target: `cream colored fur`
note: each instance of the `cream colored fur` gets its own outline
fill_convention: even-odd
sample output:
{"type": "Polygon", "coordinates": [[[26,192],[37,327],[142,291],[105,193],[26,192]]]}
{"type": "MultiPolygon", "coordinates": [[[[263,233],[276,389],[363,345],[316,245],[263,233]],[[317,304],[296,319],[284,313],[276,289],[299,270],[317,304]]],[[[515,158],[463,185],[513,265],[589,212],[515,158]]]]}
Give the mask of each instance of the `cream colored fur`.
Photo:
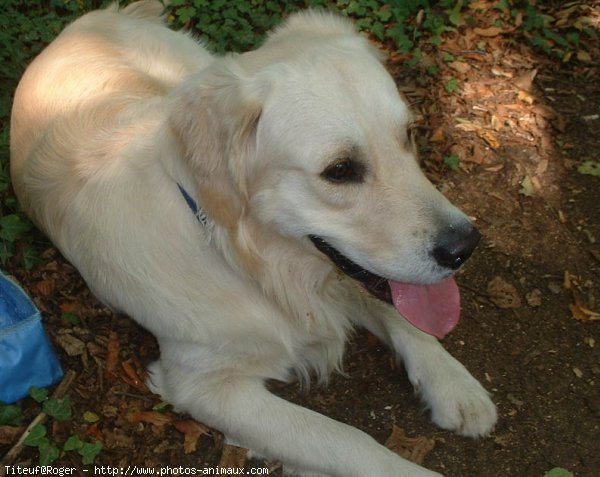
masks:
{"type": "Polygon", "coordinates": [[[200,420],[223,431],[227,438],[262,455],[279,460],[302,476],[429,477],[439,475],[401,459],[361,431],[275,397],[265,389],[264,381],[316,374],[323,380],[340,365],[347,335],[356,324],[370,329],[396,351],[437,424],[469,436],[487,435],[496,421],[496,411],[483,387],[434,340],[411,326],[392,307],[367,295],[358,284],[343,276],[306,236],[318,234],[362,266],[394,280],[431,284],[447,276],[427,252],[440,221],[467,220],[421,174],[408,135],[410,114],[380,60],[378,52],[345,20],[328,13],[305,12],[292,16],[258,51],[215,58],[189,36],[171,31],[160,23],[158,2],[143,1],[119,11],[115,8],[90,13],[69,26],[28,68],[16,92],[11,129],[11,168],[14,187],[26,212],[78,269],[94,293],[113,309],[126,313],[157,336],[162,357],[150,367],[150,384],[157,393],[200,420]],[[320,173],[335,159],[354,154],[367,164],[366,178],[362,184],[331,184],[320,173]],[[177,188],[178,183],[193,195],[210,220],[205,227],[197,221],[177,188]]]}

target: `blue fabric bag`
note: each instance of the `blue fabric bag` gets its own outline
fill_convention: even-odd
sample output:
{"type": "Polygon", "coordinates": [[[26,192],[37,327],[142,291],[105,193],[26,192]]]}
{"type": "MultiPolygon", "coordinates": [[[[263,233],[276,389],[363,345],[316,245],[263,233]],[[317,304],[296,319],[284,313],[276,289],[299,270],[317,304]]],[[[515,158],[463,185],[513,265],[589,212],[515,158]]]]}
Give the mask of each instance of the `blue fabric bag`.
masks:
{"type": "Polygon", "coordinates": [[[0,401],[9,404],[27,395],[30,387],[47,387],[60,381],[63,375],[62,369],[55,353],[42,325],[40,313],[30,299],[20,287],[0,272],[0,401]]]}

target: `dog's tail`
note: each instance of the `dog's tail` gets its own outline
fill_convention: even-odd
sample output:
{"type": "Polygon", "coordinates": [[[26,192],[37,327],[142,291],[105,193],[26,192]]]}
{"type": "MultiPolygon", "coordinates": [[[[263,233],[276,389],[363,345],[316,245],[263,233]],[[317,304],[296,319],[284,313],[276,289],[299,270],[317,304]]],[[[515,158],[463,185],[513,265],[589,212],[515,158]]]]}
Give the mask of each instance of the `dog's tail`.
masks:
{"type": "Polygon", "coordinates": [[[169,2],[168,0],[158,1],[160,0],[141,0],[131,4],[120,10],[123,13],[130,16],[141,19],[154,22],[161,22],[165,9],[169,2]]]}

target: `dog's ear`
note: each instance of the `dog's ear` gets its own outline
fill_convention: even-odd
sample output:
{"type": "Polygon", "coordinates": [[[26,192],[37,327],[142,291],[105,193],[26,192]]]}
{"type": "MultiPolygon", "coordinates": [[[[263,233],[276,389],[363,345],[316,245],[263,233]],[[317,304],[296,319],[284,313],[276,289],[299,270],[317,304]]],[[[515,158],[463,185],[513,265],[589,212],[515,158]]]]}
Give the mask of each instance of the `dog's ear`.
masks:
{"type": "Polygon", "coordinates": [[[239,67],[234,57],[217,58],[208,68],[186,80],[174,93],[173,108],[170,113],[169,122],[176,139],[179,143],[182,156],[187,163],[197,183],[200,203],[211,218],[232,231],[236,229],[244,212],[247,196],[247,184],[256,148],[256,132],[267,88],[260,78],[250,76],[239,67]]]}

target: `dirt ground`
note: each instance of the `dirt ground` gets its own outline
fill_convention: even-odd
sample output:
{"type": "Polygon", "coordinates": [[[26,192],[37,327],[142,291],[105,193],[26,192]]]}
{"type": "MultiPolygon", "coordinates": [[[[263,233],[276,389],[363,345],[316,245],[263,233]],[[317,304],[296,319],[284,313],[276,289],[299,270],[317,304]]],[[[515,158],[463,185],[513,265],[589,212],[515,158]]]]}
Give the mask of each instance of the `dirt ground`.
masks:
{"type": "MultiPolygon", "coordinates": [[[[499,421],[492,436],[478,440],[462,438],[431,425],[399,364],[371,335],[358,331],[348,348],[345,363],[346,376],[335,375],[326,388],[313,387],[307,395],[295,385],[272,384],[275,393],[362,429],[385,444],[395,425],[415,440],[405,442],[406,450],[427,467],[450,477],[541,477],[553,467],[563,467],[578,477],[600,476],[600,320],[591,310],[600,311],[600,177],[579,173],[577,167],[589,160],[600,160],[600,70],[594,63],[566,67],[502,36],[484,37],[467,30],[446,42],[442,47],[455,61],[441,61],[424,53],[424,59],[440,66],[435,78],[406,68],[400,55],[392,55],[388,66],[415,110],[421,114],[419,140],[424,149],[424,168],[445,194],[474,218],[484,238],[475,254],[457,277],[462,291],[462,322],[443,345],[485,384],[499,409],[499,421]],[[461,159],[457,171],[448,167],[442,159],[454,153],[461,159]],[[443,85],[451,78],[458,79],[458,88],[450,94],[443,85]]],[[[140,382],[144,366],[157,352],[153,338],[124,316],[115,316],[94,299],[74,269],[51,246],[44,252],[45,262],[29,273],[18,267],[8,268],[38,303],[65,368],[78,373],[69,391],[74,415],[67,423],[51,425],[51,434],[58,443],[74,432],[87,440],[100,440],[105,447],[95,461],[101,465],[212,467],[222,459],[223,443],[219,433],[194,424],[186,416],[153,410],[161,399],[148,393],[140,382]],[[74,326],[60,317],[65,313],[75,313],[82,322],[74,326]],[[97,414],[98,422],[90,422],[88,411],[97,414]]],[[[78,455],[66,452],[55,464],[82,468],[78,455]]],[[[37,462],[35,451],[25,447],[15,462],[29,464],[37,462]]],[[[33,419],[40,409],[25,400],[25,421],[33,419]]],[[[270,466],[274,477],[282,474],[277,464],[254,461],[247,465],[270,466]]],[[[0,457],[15,443],[0,444],[0,457]]]]}

